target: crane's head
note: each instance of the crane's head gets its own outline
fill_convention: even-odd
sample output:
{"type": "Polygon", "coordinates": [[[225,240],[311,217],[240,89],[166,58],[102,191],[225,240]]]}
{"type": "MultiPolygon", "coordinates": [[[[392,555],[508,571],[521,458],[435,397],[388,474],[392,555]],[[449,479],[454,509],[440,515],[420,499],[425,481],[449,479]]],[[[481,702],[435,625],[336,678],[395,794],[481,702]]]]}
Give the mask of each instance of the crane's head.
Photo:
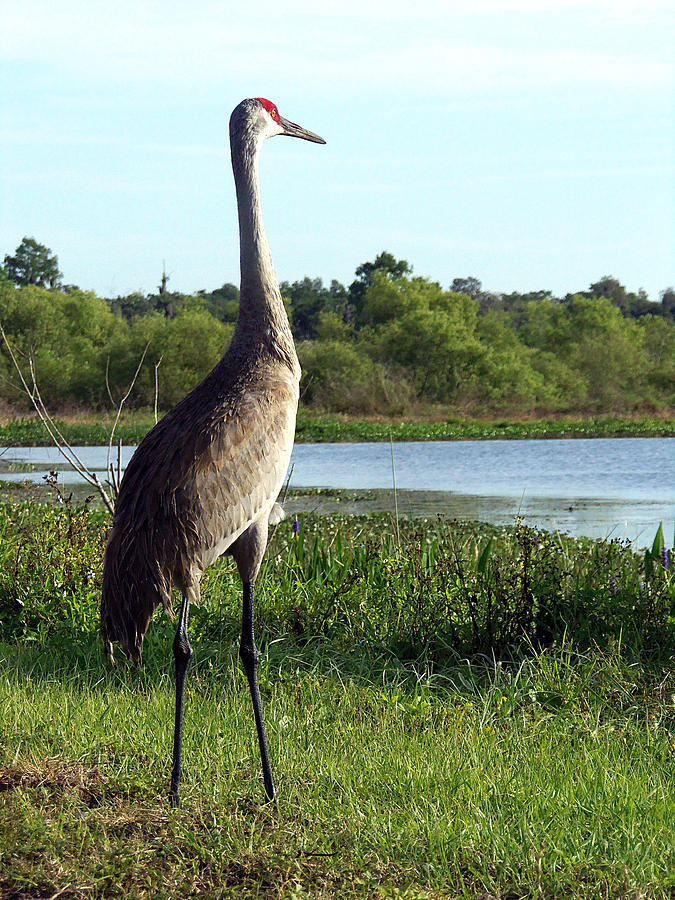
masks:
{"type": "Polygon", "coordinates": [[[326,143],[323,139],[314,133],[288,120],[281,116],[275,104],[264,98],[253,98],[242,101],[233,111],[230,121],[230,131],[231,135],[247,133],[259,141],[277,135],[284,135],[299,138],[313,142],[322,144],[326,143]]]}
{"type": "Polygon", "coordinates": [[[267,115],[273,130],[266,136],[272,136],[278,134],[299,138],[313,142],[323,144],[327,143],[321,137],[310,131],[286,119],[279,114],[277,107],[274,103],[264,98],[256,98],[267,115]]]}

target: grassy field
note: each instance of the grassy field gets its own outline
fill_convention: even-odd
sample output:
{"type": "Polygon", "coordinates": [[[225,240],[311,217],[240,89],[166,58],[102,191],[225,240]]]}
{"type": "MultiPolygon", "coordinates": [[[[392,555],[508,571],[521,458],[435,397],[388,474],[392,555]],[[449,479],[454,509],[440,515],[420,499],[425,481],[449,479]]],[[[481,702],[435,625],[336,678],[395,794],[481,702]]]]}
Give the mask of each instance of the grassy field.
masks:
{"type": "Polygon", "coordinates": [[[265,803],[247,685],[237,655],[241,591],[231,566],[223,560],[208,571],[190,629],[195,654],[188,682],[183,805],[178,812],[167,808],[173,697],[170,622],[158,613],[146,640],[143,668],[105,665],[95,630],[105,521],[103,514],[76,507],[0,506],[0,897],[163,897],[584,898],[670,898],[675,890],[675,708],[673,582],[660,541],[642,558],[618,542],[573,541],[526,528],[358,517],[303,518],[297,538],[283,522],[272,537],[262,576],[258,614],[262,688],[279,796],[276,804],[265,803]]]}
{"type": "MultiPolygon", "coordinates": [[[[636,418],[607,416],[529,420],[503,419],[491,421],[454,418],[442,421],[359,420],[352,417],[323,415],[300,408],[297,421],[296,442],[305,443],[329,442],[457,440],[598,437],[659,437],[675,435],[675,418],[636,418]]],[[[58,426],[73,446],[106,445],[109,440],[112,417],[89,414],[65,417],[58,420],[58,426]]],[[[33,418],[13,418],[0,425],[0,446],[44,446],[52,443],[40,422],[33,418]]],[[[138,444],[155,422],[150,413],[131,413],[122,418],[114,435],[126,444],[138,444]]]]}

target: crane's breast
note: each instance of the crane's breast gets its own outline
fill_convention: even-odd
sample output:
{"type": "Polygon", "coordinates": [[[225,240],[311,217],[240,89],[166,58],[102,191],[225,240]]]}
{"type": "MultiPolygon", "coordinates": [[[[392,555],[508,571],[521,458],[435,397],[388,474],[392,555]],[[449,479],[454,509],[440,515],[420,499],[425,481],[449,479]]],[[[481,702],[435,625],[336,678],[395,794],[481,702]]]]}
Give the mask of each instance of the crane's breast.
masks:
{"type": "Polygon", "coordinates": [[[293,444],[298,395],[297,382],[294,377],[270,376],[254,389],[241,390],[231,408],[213,421],[206,433],[204,446],[197,455],[194,477],[186,487],[193,516],[194,535],[200,548],[202,571],[228,548],[249,526],[263,515],[268,515],[278,495],[288,468],[293,444]]]}

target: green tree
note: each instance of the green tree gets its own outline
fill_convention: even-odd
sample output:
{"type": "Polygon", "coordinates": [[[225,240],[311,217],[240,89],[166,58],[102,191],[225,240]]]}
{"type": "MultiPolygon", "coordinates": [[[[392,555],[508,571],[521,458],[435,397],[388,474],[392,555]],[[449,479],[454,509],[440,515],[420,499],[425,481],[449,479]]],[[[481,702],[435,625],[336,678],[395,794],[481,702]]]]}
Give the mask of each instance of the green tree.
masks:
{"type": "Polygon", "coordinates": [[[612,276],[603,276],[599,281],[591,284],[588,291],[583,294],[587,297],[607,298],[624,313],[628,311],[628,296],[625,288],[617,279],[612,276]]]}
{"type": "Polygon", "coordinates": [[[361,309],[366,292],[374,283],[376,273],[386,276],[390,280],[394,281],[412,273],[412,268],[406,260],[396,260],[394,256],[386,250],[377,255],[373,262],[365,262],[358,266],[355,271],[356,278],[349,287],[349,301],[353,308],[355,321],[360,324],[361,309]]]}
{"type": "Polygon", "coordinates": [[[124,321],[112,314],[105,301],[90,292],[49,290],[32,285],[17,289],[11,286],[0,291],[0,320],[17,354],[17,358],[24,361],[26,379],[30,381],[27,360],[32,358],[39,388],[45,403],[57,404],[65,401],[97,406],[106,400],[105,372],[109,346],[126,327],[124,321]]]}
{"type": "Polygon", "coordinates": [[[160,400],[164,408],[174,405],[200,382],[217,363],[230,342],[234,329],[232,325],[220,323],[204,309],[183,309],[170,321],[162,350],[163,356],[160,372],[160,400]]]}
{"type": "Polygon", "coordinates": [[[345,323],[351,319],[347,292],[343,285],[333,279],[329,289],[325,287],[321,278],[306,278],[292,283],[282,281],[280,288],[283,297],[291,301],[289,316],[294,336],[299,340],[307,340],[317,336],[316,330],[318,322],[322,314],[329,312],[339,316],[345,323]]]}
{"type": "Polygon", "coordinates": [[[556,406],[556,385],[547,380],[534,364],[536,351],[524,345],[511,325],[509,315],[502,310],[488,312],[478,320],[477,331],[484,349],[477,363],[473,380],[474,394],[493,410],[514,409],[531,412],[537,408],[556,406]]]}
{"type": "Polygon", "coordinates": [[[645,316],[638,320],[642,333],[644,351],[646,358],[644,375],[649,396],[645,397],[657,408],[675,407],[675,327],[665,318],[658,316],[645,316]]]}
{"type": "Polygon", "coordinates": [[[573,328],[568,305],[558,303],[549,298],[526,301],[522,311],[522,324],[519,330],[519,334],[523,342],[530,347],[560,355],[564,353],[574,339],[573,328]]]}
{"type": "Polygon", "coordinates": [[[538,401],[541,408],[563,412],[577,411],[584,408],[587,402],[587,385],[583,375],[576,370],[553,352],[538,350],[533,353],[530,361],[532,368],[542,376],[547,389],[547,397],[538,401]]]}
{"type": "Polygon", "coordinates": [[[329,411],[362,414],[382,413],[399,414],[405,409],[410,397],[405,385],[397,383],[389,377],[384,366],[375,361],[355,347],[338,340],[313,340],[298,344],[298,355],[302,369],[301,396],[303,402],[329,411]]]}
{"type": "Polygon", "coordinates": [[[359,336],[361,344],[370,348],[371,354],[381,362],[404,367],[412,381],[417,397],[446,402],[455,399],[467,380],[481,350],[475,335],[478,303],[466,295],[443,291],[439,284],[420,277],[411,278],[402,276],[393,281],[385,272],[375,272],[371,285],[364,295],[362,315],[368,326],[363,328],[359,336]]]}
{"type": "Polygon", "coordinates": [[[660,292],[660,297],[662,309],[662,315],[675,321],[675,290],[673,287],[669,287],[660,292]]]}
{"type": "Polygon", "coordinates": [[[410,315],[414,316],[418,311],[440,305],[443,294],[442,287],[437,283],[421,277],[398,277],[394,279],[386,271],[377,271],[372,274],[371,282],[363,297],[361,312],[361,321],[364,326],[378,326],[410,315]]]}
{"type": "Polygon", "coordinates": [[[353,336],[352,332],[348,324],[336,313],[332,311],[323,311],[318,317],[315,327],[316,339],[325,341],[328,340],[340,341],[344,343],[350,342],[353,336]]]}
{"type": "Polygon", "coordinates": [[[319,315],[330,308],[329,298],[331,293],[324,286],[321,278],[306,278],[292,283],[282,282],[280,288],[283,297],[290,299],[291,313],[290,318],[294,336],[299,340],[306,340],[312,338],[315,334],[315,327],[319,315]]]}
{"type": "Polygon", "coordinates": [[[468,276],[463,278],[454,278],[451,286],[451,290],[456,293],[462,293],[466,294],[476,300],[481,295],[481,281],[473,276],[468,276]]]}
{"type": "Polygon", "coordinates": [[[587,298],[577,294],[570,300],[568,307],[573,340],[569,345],[565,354],[566,361],[585,378],[589,400],[595,408],[621,411],[632,408],[644,395],[644,382],[647,369],[647,361],[644,349],[644,334],[635,320],[624,318],[619,309],[613,305],[609,298],[587,298]]]}
{"type": "Polygon", "coordinates": [[[199,294],[204,296],[205,300],[205,308],[217,319],[222,322],[227,322],[231,323],[235,322],[238,314],[240,292],[236,286],[230,283],[224,283],[222,287],[210,292],[199,291],[199,294]]]}
{"type": "Polygon", "coordinates": [[[647,315],[664,315],[666,311],[662,303],[650,301],[645,290],[641,289],[636,293],[627,291],[625,287],[615,278],[611,276],[605,276],[598,281],[592,284],[587,292],[583,292],[582,296],[588,297],[607,298],[626,316],[637,318],[647,315]]]}
{"type": "Polygon", "coordinates": [[[58,258],[45,246],[38,243],[33,237],[24,237],[15,252],[14,256],[6,255],[4,259],[4,265],[10,279],[18,286],[34,285],[53,288],[59,285],[62,274],[58,268],[58,258]]]}

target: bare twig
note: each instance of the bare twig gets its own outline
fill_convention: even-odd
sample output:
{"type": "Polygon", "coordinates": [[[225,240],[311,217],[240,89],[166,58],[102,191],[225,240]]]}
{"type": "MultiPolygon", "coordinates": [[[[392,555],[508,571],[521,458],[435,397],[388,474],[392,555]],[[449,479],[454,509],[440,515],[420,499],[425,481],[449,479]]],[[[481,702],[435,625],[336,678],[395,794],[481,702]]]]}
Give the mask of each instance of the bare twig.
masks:
{"type": "MultiPolygon", "coordinates": [[[[115,431],[120,418],[123,406],[132,391],[139,374],[150,344],[148,342],[145,347],[135,373],[127,391],[122,398],[119,403],[115,420],[112,427],[110,434],[106,464],[106,468],[109,469],[111,464],[110,459],[115,431]]],[[[114,485],[112,490],[115,490],[114,485]]]]}
{"type": "Polygon", "coordinates": [[[282,496],[281,503],[285,502],[294,469],[294,463],[290,466],[284,487],[282,496]]]}
{"type": "Polygon", "coordinates": [[[300,397],[299,399],[303,400],[311,384],[314,379],[314,375],[310,375],[306,380],[303,388],[300,393],[300,397]]]}
{"type": "Polygon", "coordinates": [[[161,355],[155,365],[154,370],[155,385],[154,406],[154,415],[155,425],[158,421],[158,369],[163,359],[163,355],[161,355]]]}
{"type": "Polygon", "coordinates": [[[106,389],[112,405],[114,406],[114,399],[113,399],[109,383],[109,367],[110,357],[109,354],[106,360],[105,379],[106,389]]]}
{"type": "MultiPolygon", "coordinates": [[[[89,470],[71,446],[49,413],[40,394],[32,353],[27,356],[31,383],[29,384],[20,366],[1,323],[0,334],[21,382],[23,391],[28,398],[55,447],[68,463],[86,483],[95,488],[108,511],[113,514],[122,474],[121,458],[122,442],[118,440],[116,466],[110,462],[114,433],[120,418],[123,405],[129,396],[135,384],[148,349],[149,343],[145,348],[129,388],[119,404],[110,437],[106,465],[106,471],[110,473],[110,493],[106,490],[106,486],[95,473],[89,470]]],[[[108,378],[108,362],[106,368],[106,384],[108,395],[112,398],[108,378]]]]}
{"type": "MultiPolygon", "coordinates": [[[[114,511],[114,505],[103,484],[95,473],[90,471],[75,452],[58,427],[48,412],[41,397],[35,373],[32,355],[28,357],[32,383],[32,391],[28,387],[13,353],[9,350],[27,394],[30,398],[37,413],[55,445],[61,454],[84,480],[98,491],[106,507],[112,515],[114,511]]],[[[3,329],[2,334],[6,344],[10,348],[3,329]]]]}
{"type": "Polygon", "coordinates": [[[29,354],[29,369],[31,374],[32,388],[28,384],[7,337],[3,327],[0,322],[0,333],[22,385],[24,392],[31,402],[37,414],[55,446],[61,454],[72,467],[86,482],[97,490],[106,508],[113,514],[114,509],[113,503],[104,486],[95,473],[90,472],[82,462],[64,437],[56,424],[47,411],[41,397],[37,383],[32,356],[29,354]]]}

